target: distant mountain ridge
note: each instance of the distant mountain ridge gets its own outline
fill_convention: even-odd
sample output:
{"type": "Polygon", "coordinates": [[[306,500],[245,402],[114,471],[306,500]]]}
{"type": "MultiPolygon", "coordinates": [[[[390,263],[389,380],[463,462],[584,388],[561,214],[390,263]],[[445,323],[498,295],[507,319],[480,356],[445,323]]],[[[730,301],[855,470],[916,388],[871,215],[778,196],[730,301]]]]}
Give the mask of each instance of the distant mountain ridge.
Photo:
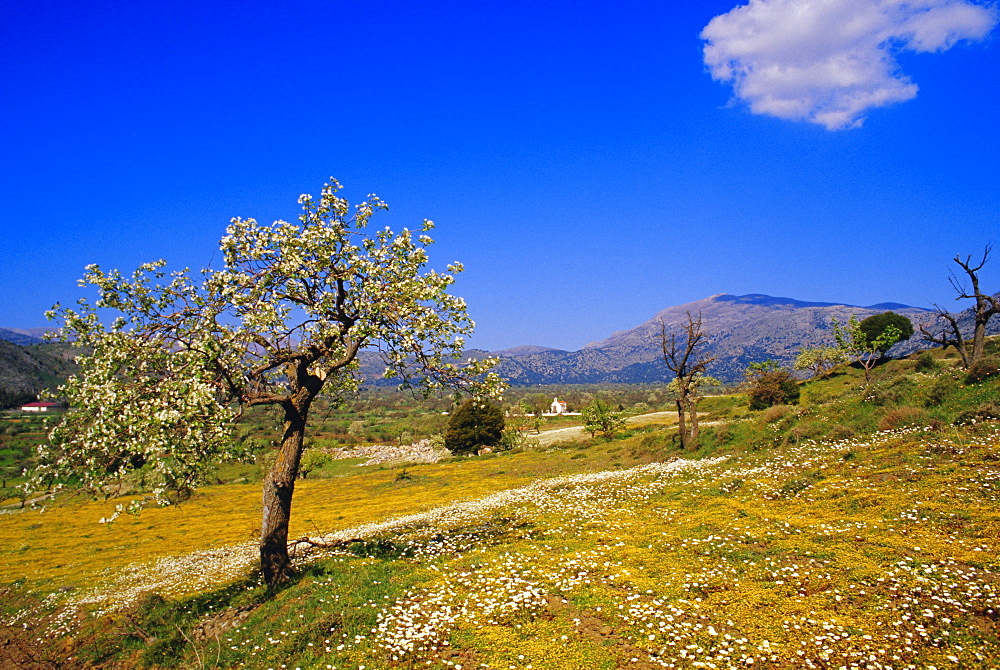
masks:
{"type": "MultiPolygon", "coordinates": [[[[791,365],[801,348],[833,343],[831,318],[846,322],[852,315],[860,319],[889,310],[909,317],[916,325],[933,322],[934,311],[890,301],[868,306],[808,301],[757,294],[741,295],[719,294],[697,301],[666,308],[635,328],[614,332],[605,339],[594,341],[573,352],[535,345],[524,345],[493,352],[475,350],[465,351],[465,358],[500,357],[498,372],[514,386],[590,383],[664,383],[671,377],[661,358],[661,320],[668,333],[680,334],[688,314],[701,315],[707,338],[706,350],[717,358],[708,371],[725,382],[738,382],[749,363],[772,359],[791,365]]],[[[36,344],[47,329],[0,328],[0,393],[28,394],[62,381],[72,367],[69,345],[36,344]],[[16,343],[28,339],[23,346],[16,343]]],[[[391,384],[396,382],[379,380],[386,367],[377,351],[362,351],[359,355],[362,376],[370,383],[391,384]]],[[[919,334],[895,347],[890,354],[901,355],[923,347],[919,334]]],[[[971,330],[971,311],[959,312],[959,321],[971,330]]],[[[989,334],[1000,334],[1000,316],[990,321],[989,334]]]]}
{"type": "Polygon", "coordinates": [[[741,295],[717,294],[701,300],[664,309],[638,327],[613,333],[605,339],[589,343],[576,352],[540,348],[520,347],[492,353],[500,357],[499,373],[515,385],[578,383],[643,383],[664,382],[670,375],[663,362],[661,346],[661,321],[668,333],[680,333],[688,314],[701,315],[707,338],[706,350],[717,358],[708,371],[725,382],[737,382],[749,363],[772,359],[791,364],[801,347],[832,343],[831,318],[845,322],[852,316],[862,319],[870,315],[891,310],[909,317],[915,324],[932,319],[933,311],[890,301],[870,306],[858,306],[840,303],[812,302],[760,294],[741,295]]]}
{"type": "Polygon", "coordinates": [[[24,346],[42,343],[44,334],[53,329],[47,328],[33,328],[29,329],[11,328],[0,328],[0,340],[3,340],[24,346]]]}

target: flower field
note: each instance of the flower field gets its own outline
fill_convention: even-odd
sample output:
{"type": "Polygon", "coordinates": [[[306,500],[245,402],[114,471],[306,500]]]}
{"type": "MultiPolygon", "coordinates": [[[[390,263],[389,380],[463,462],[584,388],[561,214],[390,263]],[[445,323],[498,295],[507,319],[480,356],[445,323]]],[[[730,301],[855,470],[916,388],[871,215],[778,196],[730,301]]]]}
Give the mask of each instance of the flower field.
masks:
{"type": "Polygon", "coordinates": [[[806,441],[755,452],[662,462],[521,481],[514,465],[554,455],[521,454],[467,464],[423,465],[413,471],[444,477],[451,466],[463,491],[431,486],[421,495],[396,491],[397,516],[377,507],[368,517],[383,521],[351,524],[343,516],[356,501],[330,499],[324,513],[340,520],[334,533],[311,532],[314,542],[341,542],[338,548],[300,551],[301,577],[290,587],[269,595],[252,576],[254,544],[247,541],[115,567],[87,587],[53,595],[45,606],[15,614],[9,625],[37,624],[39,613],[53,611],[36,629],[64,639],[57,652],[64,661],[93,666],[292,669],[455,668],[1000,668],[1000,430],[983,424],[967,429],[902,429],[841,441],[806,441]],[[511,469],[488,484],[477,478],[499,464],[511,469]]]}

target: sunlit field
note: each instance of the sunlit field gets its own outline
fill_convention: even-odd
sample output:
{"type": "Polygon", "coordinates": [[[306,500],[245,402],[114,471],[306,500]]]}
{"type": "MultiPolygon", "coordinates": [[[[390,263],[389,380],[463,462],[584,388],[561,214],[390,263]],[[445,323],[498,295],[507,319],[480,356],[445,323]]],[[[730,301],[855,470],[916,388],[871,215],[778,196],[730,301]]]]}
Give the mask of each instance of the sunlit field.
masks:
{"type": "MultiPolygon", "coordinates": [[[[393,469],[361,468],[357,474],[297,483],[292,536],[311,538],[296,549],[299,577],[288,587],[269,593],[254,575],[258,486],[247,484],[209,487],[181,505],[123,518],[109,526],[95,523],[109,503],[67,503],[45,511],[0,516],[2,574],[16,575],[23,585],[9,592],[24,607],[8,609],[8,631],[23,630],[19,650],[31,635],[41,657],[81,666],[287,669],[460,668],[991,668],[1000,665],[1000,426],[989,421],[957,426],[937,420],[838,439],[804,437],[809,421],[847,419],[846,401],[832,399],[841,378],[810,390],[822,403],[767,412],[706,435],[707,446],[697,455],[670,451],[668,427],[645,427],[618,440],[591,439],[533,450],[393,469]],[[724,448],[724,436],[740,448],[724,448]]],[[[963,403],[996,397],[996,384],[954,388],[963,403]]],[[[891,411],[877,406],[871,421],[891,411]]]]}

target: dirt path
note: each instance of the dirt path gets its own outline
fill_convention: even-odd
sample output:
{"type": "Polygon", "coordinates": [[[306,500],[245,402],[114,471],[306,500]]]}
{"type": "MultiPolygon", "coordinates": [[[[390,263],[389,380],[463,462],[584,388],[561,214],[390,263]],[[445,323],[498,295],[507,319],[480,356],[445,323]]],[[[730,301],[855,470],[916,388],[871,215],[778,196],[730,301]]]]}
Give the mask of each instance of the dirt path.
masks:
{"type": "MultiPolygon", "coordinates": [[[[540,446],[544,447],[563,440],[575,440],[590,436],[581,425],[569,427],[546,430],[537,435],[529,434],[528,439],[535,442],[540,446]]],[[[642,426],[650,424],[670,424],[676,422],[676,412],[662,411],[629,417],[626,422],[632,426],[642,426]]]]}
{"type": "Polygon", "coordinates": [[[581,438],[588,434],[584,430],[582,426],[574,426],[543,431],[539,434],[528,434],[528,441],[537,443],[540,446],[548,446],[556,442],[564,440],[573,440],[581,438]]]}

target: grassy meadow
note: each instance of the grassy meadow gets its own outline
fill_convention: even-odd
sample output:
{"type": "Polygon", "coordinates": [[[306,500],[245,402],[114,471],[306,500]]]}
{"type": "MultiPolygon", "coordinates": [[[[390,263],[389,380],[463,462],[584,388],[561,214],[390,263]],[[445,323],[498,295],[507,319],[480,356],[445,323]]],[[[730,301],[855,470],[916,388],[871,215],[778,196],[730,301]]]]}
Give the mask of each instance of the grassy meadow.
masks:
{"type": "Polygon", "coordinates": [[[267,670],[414,668],[553,669],[574,668],[1000,668],[1000,376],[970,384],[939,351],[934,360],[913,358],[884,364],[868,387],[857,369],[841,368],[828,378],[803,383],[800,403],[751,413],[740,394],[703,399],[703,436],[697,452],[680,453],[670,423],[637,421],[615,439],[589,438],[404,468],[337,462],[297,483],[291,535],[335,548],[299,547],[297,580],[276,592],[266,591],[253,571],[261,492],[250,468],[222,474],[248,483],[207,486],[179,505],[99,524],[115,503],[60,500],[42,513],[31,510],[0,515],[0,582],[5,583],[0,668],[249,668],[267,670]]]}

